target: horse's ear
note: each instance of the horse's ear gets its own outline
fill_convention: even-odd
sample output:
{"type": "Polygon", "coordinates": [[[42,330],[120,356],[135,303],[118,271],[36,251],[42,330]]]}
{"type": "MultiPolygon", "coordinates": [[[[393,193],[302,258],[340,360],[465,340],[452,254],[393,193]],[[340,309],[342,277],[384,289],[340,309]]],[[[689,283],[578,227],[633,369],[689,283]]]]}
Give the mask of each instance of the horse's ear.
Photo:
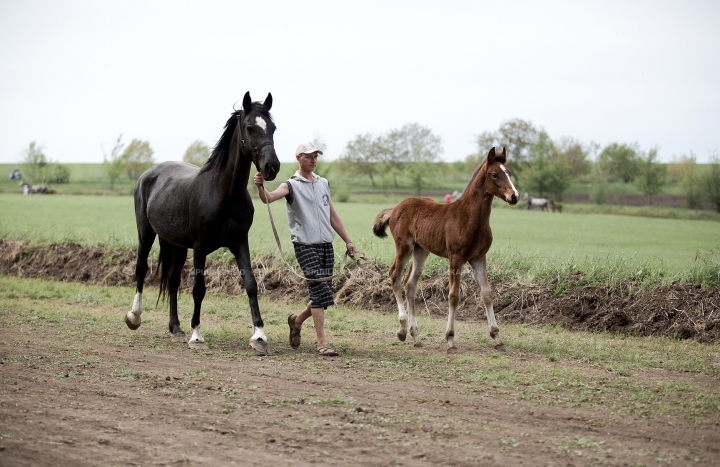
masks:
{"type": "Polygon", "coordinates": [[[507,163],[507,154],[506,149],[504,146],[502,152],[498,157],[498,159],[500,159],[503,164],[506,163],[507,163]]]}
{"type": "Polygon", "coordinates": [[[487,157],[487,161],[488,165],[494,163],[496,157],[495,148],[496,147],[492,147],[488,153],[487,157]]]}
{"type": "Polygon", "coordinates": [[[244,95],[243,102],[243,108],[246,114],[250,112],[252,103],[249,91],[244,95]]]}
{"type": "Polygon", "coordinates": [[[273,101],[271,93],[268,93],[268,95],[263,105],[268,109],[266,110],[270,110],[272,106],[272,101],[273,101]]]}

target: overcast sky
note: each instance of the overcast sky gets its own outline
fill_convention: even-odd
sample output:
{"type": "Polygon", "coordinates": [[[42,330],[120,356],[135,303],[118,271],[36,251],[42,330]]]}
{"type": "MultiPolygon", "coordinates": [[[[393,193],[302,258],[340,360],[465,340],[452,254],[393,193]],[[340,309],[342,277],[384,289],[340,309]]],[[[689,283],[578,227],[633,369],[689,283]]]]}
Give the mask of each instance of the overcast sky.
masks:
{"type": "Polygon", "coordinates": [[[277,126],[276,149],[281,161],[292,161],[296,144],[319,135],[327,145],[326,157],[336,158],[356,135],[367,132],[380,134],[413,121],[429,127],[443,139],[443,160],[459,160],[476,151],[475,135],[497,129],[503,121],[518,117],[545,128],[553,140],[567,135],[586,143],[637,142],[644,150],[657,145],[663,160],[692,150],[704,162],[712,151],[720,150],[720,2],[668,1],[530,1],[526,2],[444,1],[227,1],[0,1],[0,162],[15,163],[32,140],[42,144],[48,157],[60,162],[99,162],[120,133],[126,143],[135,138],[150,141],[157,161],[181,159],[187,147],[197,139],[214,146],[234,105],[249,90],[254,100],[264,100],[269,91],[275,100],[272,111],[277,126]]]}

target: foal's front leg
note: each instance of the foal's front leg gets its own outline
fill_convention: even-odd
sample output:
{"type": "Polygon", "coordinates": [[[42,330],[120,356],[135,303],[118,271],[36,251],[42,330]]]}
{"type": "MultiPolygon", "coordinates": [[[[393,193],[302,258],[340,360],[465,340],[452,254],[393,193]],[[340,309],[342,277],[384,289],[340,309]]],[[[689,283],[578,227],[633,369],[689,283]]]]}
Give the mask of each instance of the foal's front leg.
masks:
{"type": "Polygon", "coordinates": [[[446,329],[445,338],[447,345],[447,352],[455,352],[457,349],[454,343],[454,317],[460,298],[461,273],[463,264],[463,262],[453,258],[450,258],[449,263],[450,267],[449,274],[449,284],[450,288],[449,293],[449,305],[448,320],[446,329]]]}
{"type": "Polygon", "coordinates": [[[499,328],[496,321],[494,313],[492,294],[486,271],[486,262],[485,255],[470,262],[473,269],[475,278],[481,289],[481,294],[485,308],[491,337],[495,342],[495,349],[502,351],[505,350],[504,344],[499,335],[499,328]]]}

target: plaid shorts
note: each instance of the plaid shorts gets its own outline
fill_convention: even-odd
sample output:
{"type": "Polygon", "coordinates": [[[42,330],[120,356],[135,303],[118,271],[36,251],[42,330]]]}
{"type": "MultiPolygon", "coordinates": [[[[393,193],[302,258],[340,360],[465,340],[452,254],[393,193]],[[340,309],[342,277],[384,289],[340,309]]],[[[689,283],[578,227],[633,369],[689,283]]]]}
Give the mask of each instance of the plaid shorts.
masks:
{"type": "MultiPolygon", "coordinates": [[[[294,247],[297,260],[306,278],[314,279],[326,277],[333,275],[334,259],[334,253],[332,243],[314,244],[310,245],[294,243],[294,247]]],[[[307,281],[312,308],[325,308],[334,305],[332,290],[331,285],[331,281],[319,282],[313,282],[307,281]]]]}

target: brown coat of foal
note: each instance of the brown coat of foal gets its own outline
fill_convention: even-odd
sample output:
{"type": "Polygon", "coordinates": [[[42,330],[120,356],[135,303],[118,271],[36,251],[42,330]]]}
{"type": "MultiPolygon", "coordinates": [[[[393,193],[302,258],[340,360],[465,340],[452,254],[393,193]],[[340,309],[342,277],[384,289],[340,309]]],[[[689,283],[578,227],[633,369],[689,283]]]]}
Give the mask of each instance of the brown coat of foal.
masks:
{"type": "Polygon", "coordinates": [[[398,306],[400,326],[397,336],[402,341],[406,340],[408,317],[410,322],[410,333],[416,346],[421,346],[414,304],[417,283],[429,253],[449,259],[449,272],[450,284],[448,321],[445,336],[448,352],[456,350],[454,342],[454,314],[459,302],[460,276],[464,264],[468,261],[474,272],[474,276],[480,287],[491,335],[494,340],[496,349],[504,351],[504,345],[499,335],[499,329],[494,315],[492,295],[486,272],[486,254],[490,247],[493,239],[489,221],[493,198],[497,197],[515,206],[520,198],[510,178],[510,174],[505,165],[507,156],[505,148],[497,155],[494,146],[489,152],[486,159],[474,173],[463,193],[454,203],[442,204],[428,198],[418,197],[406,199],[393,208],[385,209],[377,215],[373,227],[374,234],[382,239],[387,236],[385,230],[388,224],[396,245],[396,256],[389,275],[398,306]],[[404,280],[407,303],[407,313],[404,308],[401,284],[401,278],[405,265],[412,256],[412,265],[404,280]]]}

